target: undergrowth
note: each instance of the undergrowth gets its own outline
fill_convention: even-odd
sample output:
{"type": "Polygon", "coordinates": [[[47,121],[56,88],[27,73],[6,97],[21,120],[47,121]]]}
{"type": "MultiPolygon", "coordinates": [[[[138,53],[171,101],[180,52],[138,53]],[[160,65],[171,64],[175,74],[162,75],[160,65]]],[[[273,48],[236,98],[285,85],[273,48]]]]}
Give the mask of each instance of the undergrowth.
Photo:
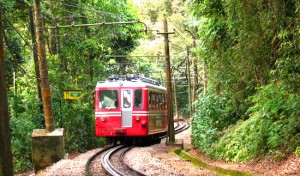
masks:
{"type": "MultiPolygon", "coordinates": [[[[206,152],[209,156],[220,159],[226,159],[227,161],[240,162],[245,161],[267,155],[272,157],[277,160],[283,159],[286,155],[294,152],[300,145],[300,99],[298,95],[291,92],[283,85],[270,84],[266,86],[262,86],[255,95],[249,98],[253,104],[248,110],[249,119],[245,120],[239,120],[235,125],[234,123],[223,129],[218,128],[212,124],[216,123],[213,119],[212,114],[202,112],[193,117],[193,138],[196,144],[202,151],[206,152]]],[[[227,116],[224,117],[222,113],[220,119],[227,119],[227,116]]],[[[199,109],[210,108],[210,107],[206,105],[199,109]]],[[[213,102],[209,101],[203,103],[210,104],[213,102]]]]}

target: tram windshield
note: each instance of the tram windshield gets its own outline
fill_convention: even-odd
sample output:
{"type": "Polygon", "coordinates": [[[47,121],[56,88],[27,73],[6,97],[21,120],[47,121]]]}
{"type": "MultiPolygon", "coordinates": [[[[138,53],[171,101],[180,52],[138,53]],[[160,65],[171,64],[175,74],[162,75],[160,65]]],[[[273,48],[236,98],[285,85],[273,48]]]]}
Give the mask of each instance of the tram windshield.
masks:
{"type": "Polygon", "coordinates": [[[130,108],[132,103],[131,100],[131,90],[123,90],[123,108],[130,108]]]}
{"type": "Polygon", "coordinates": [[[107,108],[118,108],[118,91],[116,90],[100,90],[99,109],[100,108],[104,109],[107,108]]]}

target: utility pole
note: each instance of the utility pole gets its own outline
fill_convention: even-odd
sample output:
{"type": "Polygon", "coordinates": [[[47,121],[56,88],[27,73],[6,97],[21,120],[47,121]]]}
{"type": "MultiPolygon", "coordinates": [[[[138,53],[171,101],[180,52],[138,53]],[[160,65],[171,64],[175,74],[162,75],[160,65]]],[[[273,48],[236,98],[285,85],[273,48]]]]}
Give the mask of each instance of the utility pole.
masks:
{"type": "Polygon", "coordinates": [[[175,75],[173,72],[173,84],[174,90],[173,88],[174,92],[174,97],[175,111],[175,118],[178,118],[179,117],[178,113],[179,115],[178,110],[178,106],[177,97],[176,82],[175,75]]]}
{"type": "Polygon", "coordinates": [[[51,133],[54,129],[54,121],[53,114],[51,97],[49,80],[48,79],[48,71],[46,57],[44,41],[43,25],[42,20],[40,4],[40,0],[34,0],[35,19],[36,29],[37,42],[39,61],[40,77],[41,85],[41,89],[43,106],[45,118],[45,122],[46,130],[51,133]]]}
{"type": "MultiPolygon", "coordinates": [[[[196,52],[193,52],[192,57],[193,57],[192,60],[193,70],[194,74],[194,78],[193,81],[194,79],[193,94],[193,102],[195,102],[198,98],[197,91],[199,87],[198,79],[198,75],[197,60],[195,53],[196,52]]],[[[193,34],[191,31],[187,30],[184,30],[187,32],[192,36],[193,42],[192,44],[193,48],[196,48],[196,34],[198,30],[196,29],[198,28],[195,28],[195,32],[193,34]]],[[[195,108],[195,106],[193,106],[192,112],[194,112],[195,108]]],[[[204,92],[206,91],[206,87],[204,85],[204,92]]],[[[205,63],[204,64],[204,68],[206,68],[205,67],[205,63]]],[[[204,69],[204,74],[206,70],[204,69]]]]}
{"type": "Polygon", "coordinates": [[[5,64],[4,42],[3,37],[4,39],[4,36],[2,22],[2,6],[0,6],[0,176],[13,176],[12,152],[11,149],[11,135],[9,125],[9,121],[8,102],[7,93],[6,76],[5,69],[6,71],[5,64]]]}
{"type": "MultiPolygon", "coordinates": [[[[197,63],[197,59],[195,55],[196,54],[193,54],[192,65],[193,65],[194,75],[194,80],[193,93],[194,97],[193,98],[193,102],[195,102],[198,98],[197,91],[199,86],[198,83],[198,72],[197,63]]],[[[196,45],[195,39],[193,39],[193,40],[193,46],[195,49],[196,45]]],[[[195,110],[195,107],[194,108],[195,110]]]]}
{"type": "MultiPolygon", "coordinates": [[[[34,24],[33,12],[31,8],[29,10],[30,26],[30,30],[32,38],[32,44],[33,52],[32,50],[34,61],[36,77],[36,81],[38,93],[38,98],[40,103],[42,101],[42,97],[40,83],[40,78],[38,58],[37,49],[36,37],[35,33],[34,24]]],[[[40,114],[41,113],[43,112],[43,104],[39,103],[40,114]]],[[[44,120],[42,118],[40,122],[44,124],[44,120]]]]}
{"type": "Polygon", "coordinates": [[[164,36],[165,55],[166,73],[166,79],[167,97],[167,110],[169,122],[168,135],[170,145],[175,143],[174,122],[172,106],[172,89],[171,76],[170,61],[169,46],[169,42],[168,35],[170,34],[174,34],[174,32],[168,32],[168,26],[166,16],[165,16],[163,21],[164,27],[164,32],[162,33],[156,33],[164,36]]]}
{"type": "Polygon", "coordinates": [[[189,109],[189,116],[193,115],[192,114],[192,108],[193,110],[192,105],[192,98],[191,85],[191,81],[190,70],[190,66],[189,53],[189,49],[187,45],[187,53],[186,64],[187,70],[188,76],[187,74],[188,78],[188,93],[189,109]]]}
{"type": "Polygon", "coordinates": [[[62,128],[55,129],[54,124],[51,96],[50,90],[50,86],[48,78],[48,70],[47,66],[44,39],[43,26],[41,13],[40,0],[34,0],[35,22],[37,42],[38,55],[39,67],[40,79],[43,107],[45,118],[45,129],[34,129],[32,135],[32,163],[35,173],[49,166],[58,161],[64,157],[64,129],[62,128]]]}

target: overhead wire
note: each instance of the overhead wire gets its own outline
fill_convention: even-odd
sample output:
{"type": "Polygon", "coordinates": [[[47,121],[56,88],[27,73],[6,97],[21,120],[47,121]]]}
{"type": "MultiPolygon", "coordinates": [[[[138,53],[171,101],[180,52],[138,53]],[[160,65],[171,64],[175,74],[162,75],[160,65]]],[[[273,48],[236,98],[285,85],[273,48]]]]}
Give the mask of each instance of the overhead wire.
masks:
{"type": "MultiPolygon", "coordinates": [[[[87,8],[86,5],[80,5],[76,3],[69,1],[66,0],[65,2],[59,2],[55,1],[55,2],[60,4],[64,6],[77,8],[79,10],[81,9],[86,10],[90,12],[96,13],[96,14],[100,15],[104,15],[108,16],[113,17],[116,15],[114,14],[109,12],[99,11],[92,8],[87,8]]],[[[46,4],[51,5],[51,2],[49,0],[47,1],[42,1],[46,4]]],[[[89,17],[85,15],[81,15],[83,14],[80,15],[86,17],[84,18],[92,19],[92,18],[94,19],[95,17],[89,17]]],[[[57,6],[56,9],[60,9],[61,10],[66,11],[65,9],[59,8],[57,6]]],[[[75,14],[71,12],[70,12],[70,14],[75,14]]],[[[54,8],[55,8],[55,7],[51,6],[54,8]]]]}
{"type": "MultiPolygon", "coordinates": [[[[65,6],[74,7],[80,9],[84,9],[89,11],[92,12],[103,15],[103,14],[112,16],[115,15],[115,14],[107,12],[99,11],[92,8],[87,8],[86,5],[79,5],[73,2],[67,0],[64,2],[57,2],[60,3],[60,4],[65,6]],[[67,4],[68,2],[70,4],[67,4]],[[66,1],[67,3],[65,3],[66,1]]],[[[117,40],[114,39],[115,42],[114,43],[118,46],[119,46],[120,49],[125,49],[129,47],[132,47],[133,45],[122,47],[121,47],[117,41],[117,40]]],[[[48,5],[50,7],[57,9],[64,10],[64,9],[56,7],[52,7],[50,3],[50,1],[44,1],[44,3],[48,5]]],[[[92,19],[91,18],[81,14],[81,15],[79,16],[84,17],[88,19],[92,19]]],[[[66,11],[70,13],[71,14],[75,14],[69,11],[66,11]]]]}
{"type": "Polygon", "coordinates": [[[175,24],[173,23],[172,22],[170,18],[168,18],[169,23],[172,24],[172,25],[177,32],[176,35],[177,33],[182,40],[183,40],[186,45],[191,45],[187,43],[189,43],[182,35],[183,32],[177,28],[175,24]]]}
{"type": "Polygon", "coordinates": [[[3,30],[5,42],[6,42],[10,53],[15,62],[12,63],[17,67],[24,73],[26,73],[26,70],[22,67],[20,65],[15,57],[15,55],[14,55],[12,50],[11,49],[11,45],[10,45],[6,35],[6,32],[3,30]]]}
{"type": "Polygon", "coordinates": [[[42,2],[50,8],[55,9],[57,9],[68,13],[74,15],[74,13],[68,10],[61,8],[60,8],[56,6],[52,6],[49,2],[50,1],[40,1],[42,2]]]}
{"type": "Polygon", "coordinates": [[[75,7],[76,6],[82,8],[91,12],[93,12],[101,14],[105,14],[114,15],[113,13],[107,12],[96,10],[93,8],[87,8],[86,5],[82,6],[83,5],[79,5],[73,2],[71,2],[68,0],[66,0],[66,2],[73,3],[75,7]]]}
{"type": "MultiPolygon", "coordinates": [[[[7,20],[9,24],[16,32],[25,43],[25,45],[31,49],[32,51],[37,53],[37,52],[29,43],[22,35],[13,25],[10,21],[6,16],[4,16],[6,20],[7,20]]],[[[60,3],[65,6],[70,6],[82,9],[85,9],[94,12],[98,14],[113,14],[111,13],[106,13],[98,11],[97,11],[94,9],[86,8],[82,6],[76,5],[69,5],[64,3],[60,3]]],[[[57,9],[68,13],[72,15],[75,15],[71,11],[61,8],[50,6],[52,5],[48,3],[51,1],[41,1],[50,8],[57,9]]],[[[123,47],[122,48],[116,39],[115,43],[119,46],[120,49],[125,49],[129,47],[131,47],[134,45],[130,45],[123,47]]],[[[92,17],[88,17],[83,15],[82,16],[87,18],[91,18],[92,17]]],[[[46,18],[48,20],[44,15],[44,19],[46,18]]],[[[27,68],[26,70],[28,70],[27,68]]]]}
{"type": "MultiPolygon", "coordinates": [[[[8,23],[19,36],[24,42],[25,44],[25,46],[29,47],[29,49],[33,52],[39,53],[29,44],[29,43],[21,34],[14,26],[10,21],[4,13],[3,15],[4,17],[8,23]]],[[[27,69],[29,68],[25,69],[22,70],[26,71],[29,70],[27,69]]]]}

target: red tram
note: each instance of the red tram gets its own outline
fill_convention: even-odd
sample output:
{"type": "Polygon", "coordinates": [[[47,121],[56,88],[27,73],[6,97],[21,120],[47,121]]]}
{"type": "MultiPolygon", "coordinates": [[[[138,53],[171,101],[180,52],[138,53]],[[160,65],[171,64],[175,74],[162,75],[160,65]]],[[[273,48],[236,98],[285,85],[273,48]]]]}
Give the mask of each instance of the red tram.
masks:
{"type": "Polygon", "coordinates": [[[142,142],[142,143],[155,140],[156,142],[161,141],[159,137],[167,131],[168,126],[166,98],[166,88],[162,87],[157,81],[144,77],[133,74],[129,75],[120,76],[111,76],[104,82],[98,82],[95,91],[95,130],[96,136],[102,137],[106,137],[112,141],[118,140],[128,142],[142,142]]]}

